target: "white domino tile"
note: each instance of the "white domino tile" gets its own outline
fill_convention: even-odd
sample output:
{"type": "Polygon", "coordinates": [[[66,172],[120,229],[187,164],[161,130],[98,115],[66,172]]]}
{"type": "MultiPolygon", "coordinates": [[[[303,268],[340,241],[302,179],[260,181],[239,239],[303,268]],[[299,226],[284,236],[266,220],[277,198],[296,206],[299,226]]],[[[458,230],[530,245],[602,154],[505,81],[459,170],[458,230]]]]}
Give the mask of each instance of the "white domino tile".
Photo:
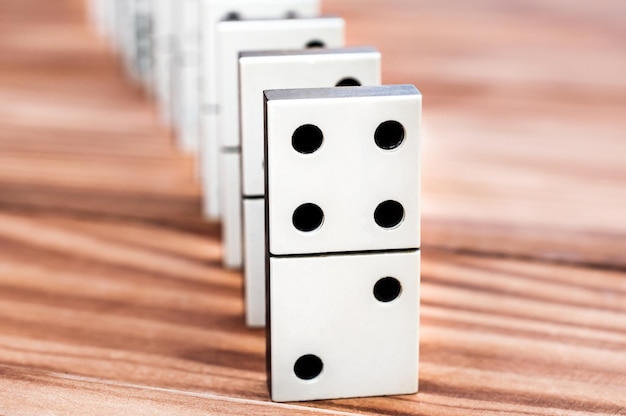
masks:
{"type": "Polygon", "coordinates": [[[296,401],[415,393],[418,389],[420,252],[419,247],[419,187],[421,95],[412,85],[276,90],[265,91],[266,236],[269,240],[266,253],[268,318],[268,374],[271,398],[276,401],[296,401]]]}
{"type": "Polygon", "coordinates": [[[420,142],[421,96],[414,86],[395,86],[391,87],[350,87],[331,89],[291,90],[278,90],[266,92],[267,122],[267,136],[274,138],[268,143],[266,151],[270,230],[269,235],[269,253],[276,255],[419,248],[420,244],[420,142]],[[294,227],[292,218],[298,209],[301,215],[307,215],[311,208],[309,204],[313,204],[323,211],[322,225],[311,232],[304,232],[294,227]],[[384,134],[386,122],[399,123],[402,129],[402,139],[398,147],[386,150],[378,146],[375,139],[378,129],[384,134]],[[319,149],[312,153],[304,154],[293,149],[294,132],[303,126],[303,136],[321,134],[322,138],[319,149]],[[379,212],[383,222],[388,212],[392,216],[398,203],[403,207],[402,221],[399,226],[382,227],[377,223],[375,213],[379,212]],[[317,133],[308,132],[308,126],[313,130],[317,129],[317,133]],[[280,195],[275,200],[271,195],[280,195]]]}

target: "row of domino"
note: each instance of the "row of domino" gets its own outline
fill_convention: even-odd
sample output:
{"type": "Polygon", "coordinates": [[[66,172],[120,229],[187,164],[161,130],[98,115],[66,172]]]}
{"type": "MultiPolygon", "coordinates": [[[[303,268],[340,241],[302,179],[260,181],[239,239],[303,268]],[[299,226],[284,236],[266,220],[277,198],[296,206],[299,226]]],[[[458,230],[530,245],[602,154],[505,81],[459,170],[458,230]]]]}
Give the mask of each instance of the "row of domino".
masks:
{"type": "Polygon", "coordinates": [[[381,54],[373,47],[344,47],[344,19],[319,16],[319,0],[90,0],[90,15],[98,30],[120,54],[131,76],[156,97],[164,122],[172,124],[183,150],[197,153],[205,217],[223,220],[224,264],[231,269],[244,266],[246,321],[249,327],[268,326],[268,384],[273,401],[291,401],[413,393],[417,391],[418,365],[420,235],[419,212],[421,94],[412,85],[381,86],[381,54]]]}

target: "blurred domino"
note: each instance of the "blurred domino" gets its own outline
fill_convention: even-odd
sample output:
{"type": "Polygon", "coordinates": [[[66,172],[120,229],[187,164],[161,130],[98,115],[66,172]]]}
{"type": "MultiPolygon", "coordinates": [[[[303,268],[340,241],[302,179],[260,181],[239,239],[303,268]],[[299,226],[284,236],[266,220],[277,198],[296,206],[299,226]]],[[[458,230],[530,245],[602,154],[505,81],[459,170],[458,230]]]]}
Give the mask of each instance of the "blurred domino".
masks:
{"type": "Polygon", "coordinates": [[[295,401],[415,393],[418,387],[420,223],[419,218],[421,94],[412,86],[396,86],[266,91],[266,190],[268,294],[268,379],[271,397],[274,401],[295,401]]]}
{"type": "Polygon", "coordinates": [[[217,25],[218,65],[218,97],[221,107],[217,120],[220,151],[218,162],[220,169],[220,188],[219,192],[223,215],[222,226],[222,235],[224,247],[224,263],[226,267],[237,268],[242,266],[241,193],[240,162],[239,101],[239,87],[238,66],[239,52],[248,51],[287,48],[305,48],[312,45],[334,47],[343,46],[345,20],[334,17],[314,18],[267,20],[232,21],[221,22],[217,25]]]}
{"type": "Polygon", "coordinates": [[[200,103],[200,131],[199,135],[200,163],[200,173],[203,189],[203,211],[206,218],[217,220],[220,216],[219,185],[217,122],[219,110],[217,85],[217,60],[216,27],[218,23],[224,20],[237,20],[267,18],[310,17],[318,16],[320,9],[320,0],[200,0],[200,69],[199,73],[200,103]]]}
{"type": "Polygon", "coordinates": [[[133,23],[132,42],[132,51],[127,64],[130,72],[134,79],[149,91],[152,91],[152,67],[153,69],[152,56],[153,6],[153,0],[134,0],[132,14],[131,18],[133,23]]]}
{"type": "Polygon", "coordinates": [[[153,53],[154,71],[153,86],[162,122],[169,125],[171,121],[171,62],[173,58],[173,25],[172,12],[173,0],[153,0],[154,4],[153,37],[153,53]]]}
{"type": "Polygon", "coordinates": [[[265,326],[265,241],[264,212],[263,125],[263,91],[272,89],[325,87],[359,85],[379,85],[381,77],[381,55],[375,48],[344,48],[334,49],[317,48],[303,50],[258,52],[245,52],[240,55],[240,108],[242,179],[244,262],[246,323],[250,326],[265,326]]]}

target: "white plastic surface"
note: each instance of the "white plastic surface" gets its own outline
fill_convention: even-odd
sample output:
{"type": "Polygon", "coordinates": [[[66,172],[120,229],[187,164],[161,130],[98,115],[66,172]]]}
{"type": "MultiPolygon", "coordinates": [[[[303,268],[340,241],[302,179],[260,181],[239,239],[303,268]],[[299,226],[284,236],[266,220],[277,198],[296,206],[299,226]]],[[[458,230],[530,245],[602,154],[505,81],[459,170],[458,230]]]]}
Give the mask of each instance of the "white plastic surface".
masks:
{"type": "Polygon", "coordinates": [[[197,152],[199,145],[199,106],[198,83],[197,79],[198,75],[198,70],[197,61],[191,58],[194,55],[187,51],[179,58],[177,70],[179,82],[171,94],[176,94],[179,96],[173,101],[178,103],[177,116],[177,139],[181,150],[191,153],[197,152]]]}
{"type": "Polygon", "coordinates": [[[222,222],[223,262],[225,267],[233,269],[241,268],[243,263],[242,234],[242,210],[239,197],[241,187],[239,178],[240,164],[240,153],[221,153],[220,160],[221,175],[224,180],[222,184],[226,192],[224,193],[225,197],[221,199],[222,207],[223,212],[229,215],[224,215],[222,222]]]}
{"type": "Polygon", "coordinates": [[[200,181],[202,188],[202,211],[205,218],[215,220],[220,219],[222,215],[220,199],[221,190],[220,180],[219,157],[220,151],[217,141],[217,111],[202,110],[208,107],[201,105],[200,122],[199,165],[200,181]]]}
{"type": "Polygon", "coordinates": [[[201,0],[200,19],[200,69],[199,73],[200,85],[200,171],[203,187],[203,212],[207,218],[216,219],[220,217],[218,156],[219,150],[217,135],[217,117],[219,109],[217,91],[216,57],[217,53],[216,36],[215,30],[217,23],[226,18],[229,14],[234,13],[242,19],[273,18],[286,17],[291,14],[301,17],[312,17],[318,15],[320,11],[320,0],[201,0]]]}
{"type": "MultiPolygon", "coordinates": [[[[420,141],[421,95],[414,87],[407,86],[410,95],[385,95],[388,90],[391,94],[394,87],[371,87],[367,91],[376,90],[376,95],[363,97],[321,98],[307,98],[306,90],[293,91],[298,98],[286,99],[273,99],[267,102],[267,167],[269,218],[269,250],[272,255],[420,248],[420,141]],[[322,130],[324,137],[321,147],[313,154],[300,154],[292,146],[292,135],[297,128],[307,124],[318,126],[322,130]],[[293,226],[292,219],[295,210],[306,202],[318,205],[324,212],[323,224],[314,232],[301,232],[293,226]],[[404,127],[405,137],[401,145],[394,150],[384,150],[375,145],[374,134],[380,124],[390,120],[398,121],[404,127]],[[389,200],[398,201],[404,207],[404,219],[397,227],[390,229],[381,228],[374,220],[374,212],[379,204],[389,200]]],[[[340,89],[345,95],[364,87],[346,87],[340,89]]]]}
{"type": "MultiPolygon", "coordinates": [[[[252,54],[240,58],[240,116],[242,153],[243,197],[262,197],[264,193],[263,144],[264,133],[263,118],[263,91],[268,89],[310,87],[333,87],[340,81],[347,78],[358,80],[362,85],[379,85],[381,76],[381,57],[379,52],[372,48],[342,48],[301,51],[287,51],[252,54]]],[[[245,254],[244,258],[245,292],[245,307],[248,326],[263,326],[265,322],[265,271],[264,264],[265,246],[264,223],[264,202],[258,199],[244,200],[244,234],[245,254]],[[258,211],[253,214],[245,211],[253,208],[258,211]]]]}
{"type": "Polygon", "coordinates": [[[244,275],[245,309],[246,324],[251,327],[261,327],[265,326],[266,309],[265,294],[265,204],[263,199],[258,198],[256,199],[247,199],[243,201],[243,212],[244,226],[243,231],[244,253],[244,275]]]}
{"type": "Polygon", "coordinates": [[[284,258],[270,258],[271,330],[271,398],[276,401],[296,401],[416,393],[418,385],[419,325],[419,251],[412,252],[284,258]],[[298,358],[311,353],[322,360],[323,368],[320,375],[310,380],[302,380],[294,373],[294,365],[298,358]],[[387,303],[379,302],[372,293],[376,282],[383,277],[392,277],[400,281],[402,288],[399,298],[387,303]]]}

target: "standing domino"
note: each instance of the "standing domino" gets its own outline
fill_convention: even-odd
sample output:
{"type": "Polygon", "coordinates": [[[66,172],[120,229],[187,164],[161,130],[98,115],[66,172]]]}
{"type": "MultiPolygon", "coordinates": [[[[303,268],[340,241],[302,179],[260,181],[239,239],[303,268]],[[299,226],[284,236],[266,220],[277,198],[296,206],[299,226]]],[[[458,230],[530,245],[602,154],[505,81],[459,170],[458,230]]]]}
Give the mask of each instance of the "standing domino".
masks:
{"type": "Polygon", "coordinates": [[[176,131],[180,148],[189,152],[194,152],[198,150],[199,130],[199,89],[198,85],[199,73],[199,41],[200,19],[199,14],[200,0],[169,0],[175,3],[174,7],[178,8],[176,15],[179,20],[176,25],[177,29],[177,55],[174,62],[173,72],[176,82],[171,93],[174,97],[173,103],[177,106],[174,110],[177,115],[176,131]]]}
{"type": "Polygon", "coordinates": [[[153,64],[152,59],[152,51],[153,47],[152,40],[152,33],[154,29],[153,12],[153,0],[135,0],[134,5],[135,10],[134,17],[134,35],[135,41],[133,55],[132,68],[131,70],[134,75],[148,91],[152,91],[153,64]]]}
{"type": "Polygon", "coordinates": [[[412,85],[397,86],[286,90],[274,90],[265,92],[266,141],[266,229],[268,244],[266,263],[268,271],[268,377],[271,396],[274,401],[294,401],[414,393],[418,388],[420,217],[420,141],[421,95],[412,85]]]}
{"type": "Polygon", "coordinates": [[[239,88],[238,65],[239,54],[244,51],[290,48],[304,48],[308,46],[325,46],[334,47],[343,46],[345,20],[335,17],[270,20],[228,21],[219,23],[217,27],[218,61],[218,96],[221,108],[217,120],[220,151],[218,162],[220,169],[220,198],[223,216],[222,224],[224,249],[224,265],[233,268],[241,267],[242,263],[241,196],[239,110],[239,88]]]}
{"type": "Polygon", "coordinates": [[[380,85],[381,71],[380,54],[375,48],[354,48],[324,49],[316,48],[303,50],[242,53],[239,60],[240,88],[240,107],[242,178],[244,262],[246,323],[250,326],[265,326],[265,258],[264,213],[263,124],[263,91],[272,89],[325,87],[357,85],[380,85]]]}
{"type": "Polygon", "coordinates": [[[154,65],[154,83],[153,87],[157,101],[161,119],[166,124],[171,124],[171,87],[172,79],[171,64],[174,54],[174,31],[172,15],[175,4],[173,0],[154,0],[153,57],[154,65]]]}
{"type": "Polygon", "coordinates": [[[200,175],[202,180],[203,200],[203,213],[206,218],[215,219],[220,218],[218,153],[219,145],[217,138],[217,119],[219,112],[217,69],[218,57],[216,39],[216,27],[219,22],[226,20],[234,20],[268,18],[311,17],[318,15],[320,11],[320,0],[201,0],[200,17],[200,123],[200,175]]]}

